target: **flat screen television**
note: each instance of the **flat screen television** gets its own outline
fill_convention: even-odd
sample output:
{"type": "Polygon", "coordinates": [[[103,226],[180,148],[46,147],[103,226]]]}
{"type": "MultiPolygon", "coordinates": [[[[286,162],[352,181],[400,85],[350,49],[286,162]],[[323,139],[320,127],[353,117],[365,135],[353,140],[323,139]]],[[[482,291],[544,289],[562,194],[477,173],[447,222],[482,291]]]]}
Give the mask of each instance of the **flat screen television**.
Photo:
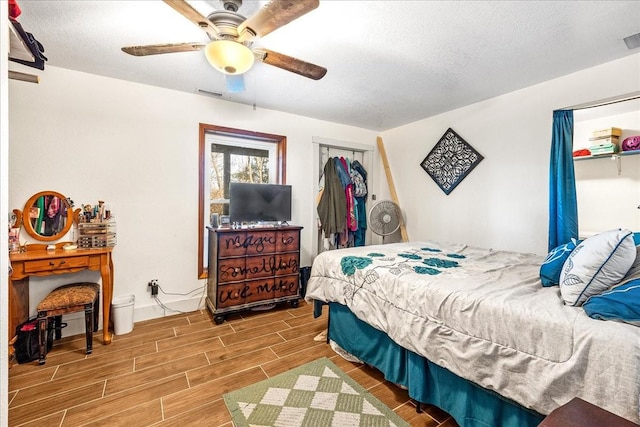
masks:
{"type": "Polygon", "coordinates": [[[229,192],[229,209],[230,221],[234,223],[277,222],[284,222],[291,221],[291,185],[266,184],[238,183],[231,182],[229,192]]]}

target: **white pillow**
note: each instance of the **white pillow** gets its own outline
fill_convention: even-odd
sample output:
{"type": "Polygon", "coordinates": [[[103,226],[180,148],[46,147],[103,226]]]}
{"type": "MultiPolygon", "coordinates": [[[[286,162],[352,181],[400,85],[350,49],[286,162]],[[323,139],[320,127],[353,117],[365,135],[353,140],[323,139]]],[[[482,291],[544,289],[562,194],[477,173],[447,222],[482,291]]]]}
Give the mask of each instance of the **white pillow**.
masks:
{"type": "Polygon", "coordinates": [[[581,306],[589,296],[598,294],[619,283],[634,263],[636,252],[632,232],[625,229],[617,229],[595,235],[585,240],[575,248],[565,262],[560,277],[560,291],[565,304],[573,306],[581,306]]]}

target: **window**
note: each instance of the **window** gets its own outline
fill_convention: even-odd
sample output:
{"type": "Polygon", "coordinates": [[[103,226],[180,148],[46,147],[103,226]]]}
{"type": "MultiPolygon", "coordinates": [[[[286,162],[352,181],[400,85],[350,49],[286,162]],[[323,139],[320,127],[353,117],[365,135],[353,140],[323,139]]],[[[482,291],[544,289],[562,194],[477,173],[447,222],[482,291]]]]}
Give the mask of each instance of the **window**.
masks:
{"type": "Polygon", "coordinates": [[[210,205],[209,216],[214,213],[225,215],[229,215],[229,186],[230,182],[268,183],[274,182],[275,158],[275,144],[268,142],[260,142],[248,141],[241,138],[235,138],[223,137],[212,134],[206,137],[210,155],[208,165],[205,169],[209,171],[209,191],[210,205]]]}
{"type": "Polygon", "coordinates": [[[198,271],[198,278],[207,278],[208,253],[206,224],[208,226],[212,214],[228,215],[229,209],[228,191],[230,182],[274,183],[285,184],[286,150],[286,137],[237,129],[226,128],[212,125],[200,124],[199,159],[199,206],[198,271]]]}

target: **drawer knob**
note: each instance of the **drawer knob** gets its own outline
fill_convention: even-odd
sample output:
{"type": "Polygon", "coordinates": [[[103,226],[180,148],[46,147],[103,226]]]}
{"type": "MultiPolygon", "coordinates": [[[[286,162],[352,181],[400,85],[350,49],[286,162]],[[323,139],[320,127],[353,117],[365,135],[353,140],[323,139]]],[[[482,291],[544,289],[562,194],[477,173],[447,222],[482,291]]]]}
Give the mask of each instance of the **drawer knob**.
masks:
{"type": "Polygon", "coordinates": [[[234,296],[236,298],[240,295],[236,292],[234,296]]]}
{"type": "Polygon", "coordinates": [[[49,265],[52,267],[56,266],[55,265],[55,263],[51,261],[50,260],[49,265]]]}

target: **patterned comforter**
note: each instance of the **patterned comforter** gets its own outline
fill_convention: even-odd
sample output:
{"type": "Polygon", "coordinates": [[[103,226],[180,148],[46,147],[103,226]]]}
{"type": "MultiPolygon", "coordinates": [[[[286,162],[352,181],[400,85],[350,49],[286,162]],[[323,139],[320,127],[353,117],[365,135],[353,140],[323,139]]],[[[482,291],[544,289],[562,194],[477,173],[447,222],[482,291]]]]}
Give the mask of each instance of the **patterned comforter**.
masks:
{"type": "Polygon", "coordinates": [[[623,323],[595,320],[588,317],[581,307],[564,306],[558,287],[542,288],[539,278],[539,267],[543,260],[541,256],[426,241],[361,247],[324,252],[315,259],[305,296],[308,301],[336,302],[345,305],[360,319],[389,335],[395,342],[464,378],[496,392],[542,414],[546,414],[577,396],[635,422],[639,423],[640,369],[640,328],[623,323]]]}

